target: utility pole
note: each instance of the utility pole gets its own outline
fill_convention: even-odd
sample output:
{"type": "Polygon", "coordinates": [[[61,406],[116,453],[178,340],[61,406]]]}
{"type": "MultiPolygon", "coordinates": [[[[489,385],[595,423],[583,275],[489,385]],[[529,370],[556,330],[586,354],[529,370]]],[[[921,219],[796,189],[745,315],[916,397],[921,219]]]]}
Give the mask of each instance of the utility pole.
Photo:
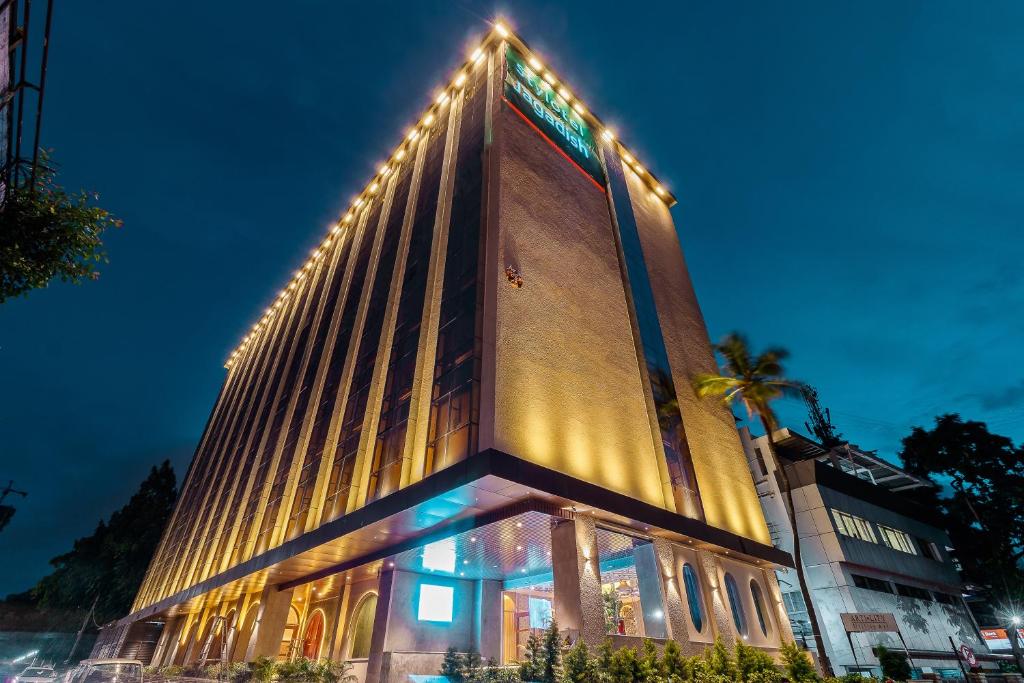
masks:
{"type": "Polygon", "coordinates": [[[98,592],[89,611],[83,620],[82,626],[78,632],[73,645],[67,657],[64,662],[65,665],[69,664],[78,646],[82,636],[93,613],[98,602],[99,595],[98,592]]]}

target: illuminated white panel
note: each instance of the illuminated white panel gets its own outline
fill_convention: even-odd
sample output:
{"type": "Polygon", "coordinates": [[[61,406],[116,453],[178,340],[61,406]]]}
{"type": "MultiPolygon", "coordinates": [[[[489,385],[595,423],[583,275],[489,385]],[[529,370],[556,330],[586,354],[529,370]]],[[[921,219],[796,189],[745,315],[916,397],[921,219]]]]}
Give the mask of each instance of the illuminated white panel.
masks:
{"type": "Polygon", "coordinates": [[[423,621],[451,623],[453,618],[454,587],[443,586],[428,584],[421,584],[418,608],[418,620],[423,621]]]}
{"type": "Polygon", "coordinates": [[[456,564],[455,537],[451,537],[428,544],[423,548],[422,565],[425,570],[454,573],[456,564]]]}

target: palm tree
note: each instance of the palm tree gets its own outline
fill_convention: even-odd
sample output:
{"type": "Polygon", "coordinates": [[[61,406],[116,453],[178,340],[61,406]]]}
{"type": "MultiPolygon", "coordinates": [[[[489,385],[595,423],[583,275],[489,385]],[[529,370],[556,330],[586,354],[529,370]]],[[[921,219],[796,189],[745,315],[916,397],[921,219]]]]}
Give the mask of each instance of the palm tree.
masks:
{"type": "Polygon", "coordinates": [[[694,379],[694,388],[699,398],[718,397],[729,407],[736,401],[741,403],[752,420],[756,416],[763,426],[769,445],[769,454],[783,491],[785,507],[794,536],[794,562],[798,580],[817,648],[819,660],[826,676],[832,676],[832,669],[826,653],[817,618],[805,578],[795,516],[792,491],[788,477],[775,452],[773,433],[779,424],[771,403],[784,396],[803,397],[807,386],[800,382],[785,378],[782,363],[789,355],[787,350],[780,348],[770,348],[755,357],[744,335],[733,332],[714,347],[725,361],[721,374],[699,374],[694,379]]]}

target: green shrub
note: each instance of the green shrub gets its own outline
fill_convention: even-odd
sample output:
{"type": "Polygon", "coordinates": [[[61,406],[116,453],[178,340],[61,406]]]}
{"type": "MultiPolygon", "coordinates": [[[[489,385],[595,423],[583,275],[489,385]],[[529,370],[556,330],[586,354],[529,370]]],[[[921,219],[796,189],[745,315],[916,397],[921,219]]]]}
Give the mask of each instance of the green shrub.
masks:
{"type": "Polygon", "coordinates": [[[895,681],[906,681],[911,679],[911,669],[905,653],[891,650],[882,646],[877,646],[876,651],[877,655],[882,671],[884,677],[892,679],[895,681]]]}
{"type": "Polygon", "coordinates": [[[594,668],[590,659],[588,647],[581,637],[564,655],[562,665],[561,682],[566,683],[589,683],[594,680],[594,668]]]}
{"type": "Polygon", "coordinates": [[[640,662],[636,649],[631,647],[624,647],[615,651],[612,657],[611,664],[609,671],[609,679],[611,683],[633,683],[639,680],[641,675],[640,662]]]}
{"type": "Polygon", "coordinates": [[[249,674],[249,680],[255,683],[267,683],[272,680],[276,668],[276,664],[275,660],[267,656],[260,656],[248,664],[249,674]]]}
{"type": "Polygon", "coordinates": [[[160,675],[166,678],[175,677],[181,676],[183,669],[180,665],[168,665],[170,666],[163,667],[160,671],[160,675]]]}
{"type": "Polygon", "coordinates": [[[662,683],[664,680],[664,667],[659,653],[657,647],[651,639],[644,639],[640,653],[638,678],[637,680],[643,683],[662,683]]]}
{"type": "Polygon", "coordinates": [[[780,649],[784,670],[787,677],[792,683],[820,683],[821,680],[816,671],[810,656],[793,642],[786,643],[784,642],[780,649]]]}
{"type": "Polygon", "coordinates": [[[688,675],[687,670],[687,658],[683,656],[680,648],[677,642],[673,640],[666,641],[663,653],[662,666],[665,678],[668,683],[679,683],[687,679],[688,675]]]}
{"type": "Polygon", "coordinates": [[[763,651],[737,640],[734,649],[734,659],[739,680],[749,683],[776,683],[782,679],[783,675],[770,655],[763,651]]]}

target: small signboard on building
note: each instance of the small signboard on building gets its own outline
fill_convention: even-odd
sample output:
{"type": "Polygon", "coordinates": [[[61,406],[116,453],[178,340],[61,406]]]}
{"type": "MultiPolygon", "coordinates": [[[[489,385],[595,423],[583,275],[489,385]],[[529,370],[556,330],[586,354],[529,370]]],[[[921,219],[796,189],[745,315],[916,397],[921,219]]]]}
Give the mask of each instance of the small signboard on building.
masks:
{"type": "Polygon", "coordinates": [[[848,633],[863,632],[900,632],[893,613],[841,613],[841,618],[845,629],[848,633]]]}

